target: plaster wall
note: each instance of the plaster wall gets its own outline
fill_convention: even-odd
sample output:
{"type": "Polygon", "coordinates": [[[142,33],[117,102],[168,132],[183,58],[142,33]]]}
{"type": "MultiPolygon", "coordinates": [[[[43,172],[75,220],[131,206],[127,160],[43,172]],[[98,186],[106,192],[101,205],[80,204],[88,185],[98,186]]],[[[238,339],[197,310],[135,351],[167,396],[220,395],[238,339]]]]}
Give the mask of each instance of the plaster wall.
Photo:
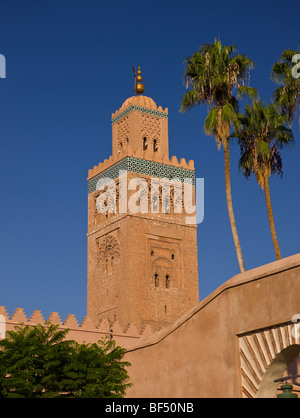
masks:
{"type": "MultiPolygon", "coordinates": [[[[241,380],[241,361],[239,340],[243,335],[256,333],[261,330],[277,327],[282,324],[290,324],[293,316],[300,313],[300,254],[239,274],[228,281],[184,315],[172,325],[151,336],[143,338],[129,347],[126,358],[131,364],[129,371],[131,381],[133,385],[127,393],[128,397],[242,397],[241,380]]],[[[300,344],[290,338],[292,343],[300,344]]]]}

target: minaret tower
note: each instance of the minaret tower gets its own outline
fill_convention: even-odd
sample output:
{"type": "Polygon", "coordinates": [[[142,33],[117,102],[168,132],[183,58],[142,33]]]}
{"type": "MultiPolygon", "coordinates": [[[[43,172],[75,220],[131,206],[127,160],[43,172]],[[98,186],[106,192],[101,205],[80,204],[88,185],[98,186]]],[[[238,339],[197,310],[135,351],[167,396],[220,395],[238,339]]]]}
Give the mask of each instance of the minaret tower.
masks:
{"type": "Polygon", "coordinates": [[[103,319],[107,319],[112,323],[116,320],[125,326],[130,322],[140,328],[148,324],[155,328],[172,323],[184,313],[198,303],[197,232],[194,215],[191,211],[195,202],[195,177],[193,160],[187,163],[183,157],[179,162],[176,157],[169,158],[168,135],[168,110],[156,105],[153,99],[143,95],[145,88],[143,84],[140,68],[138,68],[134,89],[135,95],[127,99],[123,104],[112,116],[112,156],[89,171],[88,182],[88,279],[87,314],[96,323],[103,319]]]}

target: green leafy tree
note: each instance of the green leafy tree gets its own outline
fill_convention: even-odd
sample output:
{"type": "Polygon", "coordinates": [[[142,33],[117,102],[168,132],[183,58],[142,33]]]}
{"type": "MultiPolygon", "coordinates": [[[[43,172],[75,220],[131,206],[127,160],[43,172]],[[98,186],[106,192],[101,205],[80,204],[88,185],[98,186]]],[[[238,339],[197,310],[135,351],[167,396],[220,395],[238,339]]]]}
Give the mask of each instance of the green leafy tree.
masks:
{"type": "Polygon", "coordinates": [[[104,340],[96,344],[79,344],[75,341],[65,339],[69,330],[59,330],[57,325],[48,324],[44,326],[17,326],[14,331],[8,331],[6,338],[0,341],[0,397],[44,398],[49,397],[67,398],[72,397],[76,398],[87,397],[123,397],[129,385],[127,370],[129,363],[122,361],[126,350],[115,345],[113,341],[104,340]]]}
{"type": "Polygon", "coordinates": [[[271,175],[276,173],[282,176],[282,158],[279,151],[284,147],[289,146],[294,142],[293,132],[286,125],[286,119],[280,112],[275,104],[270,104],[266,105],[262,102],[254,102],[245,106],[245,112],[239,116],[240,125],[232,135],[238,138],[241,150],[240,167],[248,180],[252,172],[255,175],[256,179],[262,190],[264,190],[268,216],[273,243],[277,259],[281,259],[281,255],[276,232],[270,195],[269,179],[271,175]]]}
{"type": "Polygon", "coordinates": [[[126,383],[128,379],[127,371],[125,367],[129,367],[129,363],[121,360],[127,350],[115,345],[114,341],[104,340],[99,344],[76,344],[75,349],[75,354],[73,359],[64,370],[65,374],[63,383],[66,390],[76,397],[89,398],[108,398],[123,397],[130,384],[126,383]]]}
{"type": "Polygon", "coordinates": [[[199,50],[185,60],[186,66],[184,76],[186,83],[186,87],[191,89],[184,94],[181,105],[181,111],[184,112],[197,105],[208,105],[209,111],[208,115],[205,121],[204,127],[206,135],[214,135],[218,145],[219,150],[223,144],[224,154],[225,184],[227,205],[229,217],[235,248],[240,269],[241,272],[245,271],[244,263],[233,210],[231,191],[230,168],[229,136],[231,127],[238,121],[237,115],[238,109],[238,101],[234,95],[234,90],[236,90],[238,99],[249,95],[253,98],[256,94],[255,89],[246,86],[253,63],[247,56],[237,53],[235,46],[227,46],[216,40],[213,44],[206,43],[201,46],[199,50]]]}
{"type": "MultiPolygon", "coordinates": [[[[295,77],[293,73],[293,68],[295,65],[293,58],[296,54],[300,54],[300,47],[298,51],[287,49],[281,54],[280,60],[273,65],[271,72],[271,79],[276,82],[280,86],[274,91],[273,96],[275,102],[280,108],[283,116],[287,118],[291,126],[293,121],[296,116],[297,109],[300,110],[300,78],[295,77]]],[[[300,117],[299,119],[299,126],[300,124],[300,117]]]]}

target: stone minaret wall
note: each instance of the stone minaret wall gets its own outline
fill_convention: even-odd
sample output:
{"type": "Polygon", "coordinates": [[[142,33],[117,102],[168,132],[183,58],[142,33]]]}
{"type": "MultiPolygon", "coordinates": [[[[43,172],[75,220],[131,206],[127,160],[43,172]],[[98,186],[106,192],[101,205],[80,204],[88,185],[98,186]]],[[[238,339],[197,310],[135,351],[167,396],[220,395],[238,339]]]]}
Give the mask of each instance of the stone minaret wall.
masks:
{"type": "Polygon", "coordinates": [[[195,203],[195,174],[193,161],[186,162],[183,157],[179,162],[175,156],[170,159],[168,149],[168,111],[157,106],[152,99],[142,96],[135,96],[126,100],[120,109],[112,115],[112,156],[89,171],[88,184],[88,295],[87,306],[88,315],[95,323],[99,320],[118,321],[122,324],[132,323],[139,327],[150,325],[156,329],[174,322],[180,316],[196,304],[199,300],[198,289],[197,237],[196,225],[187,221],[187,209],[185,205],[186,190],[183,183],[189,184],[192,195],[192,202],[195,203]],[[130,204],[136,195],[138,189],[130,186],[136,180],[145,184],[147,197],[138,197],[145,203],[144,210],[133,212],[129,210],[130,204]],[[106,197],[107,213],[100,213],[98,203],[100,198],[103,202],[106,197]],[[164,186],[169,187],[170,195],[166,198],[163,191],[164,186]],[[125,204],[126,210],[120,210],[124,205],[124,186],[126,190],[125,204]],[[157,212],[153,207],[156,198],[157,212]],[[178,212],[178,203],[183,210],[178,212]],[[111,179],[111,183],[107,185],[107,179],[111,179]],[[161,210],[168,207],[167,211],[161,210]]]}

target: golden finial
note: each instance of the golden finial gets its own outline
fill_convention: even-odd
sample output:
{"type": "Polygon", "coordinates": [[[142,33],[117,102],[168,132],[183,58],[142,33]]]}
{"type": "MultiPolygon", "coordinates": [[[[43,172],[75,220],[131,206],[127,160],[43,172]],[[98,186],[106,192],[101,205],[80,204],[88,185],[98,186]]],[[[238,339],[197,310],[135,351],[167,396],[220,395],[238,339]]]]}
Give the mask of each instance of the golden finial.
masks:
{"type": "Polygon", "coordinates": [[[137,73],[139,75],[136,75],[136,72],[134,66],[133,69],[135,79],[135,83],[134,90],[136,95],[138,95],[143,94],[145,90],[145,86],[141,83],[142,79],[140,67],[139,65],[137,73]]]}

